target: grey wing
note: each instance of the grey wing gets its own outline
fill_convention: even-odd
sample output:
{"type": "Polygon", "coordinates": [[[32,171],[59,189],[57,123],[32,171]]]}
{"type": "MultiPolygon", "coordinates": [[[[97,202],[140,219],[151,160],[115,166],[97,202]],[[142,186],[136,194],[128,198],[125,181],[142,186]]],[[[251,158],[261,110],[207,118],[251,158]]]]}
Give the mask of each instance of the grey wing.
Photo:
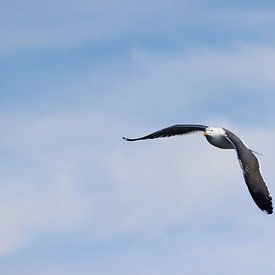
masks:
{"type": "Polygon", "coordinates": [[[231,131],[226,130],[226,134],[227,138],[231,141],[234,146],[236,150],[240,165],[242,169],[245,181],[247,185],[249,191],[253,199],[259,208],[268,214],[272,214],[273,210],[272,202],[272,198],[261,174],[259,162],[251,150],[235,135],[231,131]]]}
{"type": "Polygon", "coordinates": [[[186,124],[177,124],[157,131],[145,136],[137,138],[129,138],[123,137],[124,140],[130,141],[134,141],[141,140],[158,138],[163,137],[168,137],[172,136],[185,134],[197,131],[205,131],[207,127],[207,126],[202,125],[186,124]]]}

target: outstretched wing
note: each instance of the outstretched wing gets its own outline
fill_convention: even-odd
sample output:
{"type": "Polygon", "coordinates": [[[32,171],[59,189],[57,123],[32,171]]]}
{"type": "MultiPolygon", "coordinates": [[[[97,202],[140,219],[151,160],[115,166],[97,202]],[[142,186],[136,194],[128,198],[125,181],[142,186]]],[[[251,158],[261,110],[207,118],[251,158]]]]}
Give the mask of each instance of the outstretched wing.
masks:
{"type": "Polygon", "coordinates": [[[259,163],[257,159],[253,153],[238,137],[228,130],[224,129],[226,133],[226,136],[236,149],[239,162],[242,169],[245,181],[247,185],[249,191],[253,199],[260,209],[268,214],[272,214],[273,210],[272,202],[272,198],[266,185],[260,172],[260,168],[259,163]]]}
{"type": "Polygon", "coordinates": [[[207,127],[207,126],[202,125],[184,124],[178,124],[160,130],[145,136],[138,138],[129,138],[123,137],[124,140],[130,141],[134,141],[141,140],[158,138],[163,137],[168,137],[172,136],[185,134],[190,133],[196,131],[205,131],[207,127]]]}

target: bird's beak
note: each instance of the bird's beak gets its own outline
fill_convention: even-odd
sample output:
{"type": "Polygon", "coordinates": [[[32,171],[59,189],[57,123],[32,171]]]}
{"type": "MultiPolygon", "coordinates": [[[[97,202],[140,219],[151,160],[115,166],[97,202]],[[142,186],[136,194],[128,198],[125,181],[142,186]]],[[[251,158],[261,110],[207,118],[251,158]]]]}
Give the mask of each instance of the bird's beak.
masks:
{"type": "Polygon", "coordinates": [[[208,136],[208,135],[207,131],[204,131],[203,134],[204,136],[208,136]]]}

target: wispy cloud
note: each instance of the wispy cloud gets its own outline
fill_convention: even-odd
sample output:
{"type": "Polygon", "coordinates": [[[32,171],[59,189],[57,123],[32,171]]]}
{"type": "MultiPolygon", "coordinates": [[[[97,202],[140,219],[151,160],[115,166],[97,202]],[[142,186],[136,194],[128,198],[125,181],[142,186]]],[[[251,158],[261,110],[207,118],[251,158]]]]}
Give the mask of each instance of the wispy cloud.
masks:
{"type": "MultiPolygon", "coordinates": [[[[71,114],[67,113],[58,116],[26,117],[10,117],[2,118],[1,131],[6,133],[1,138],[1,147],[6,157],[6,161],[12,156],[11,163],[2,162],[1,209],[1,254],[11,253],[21,246],[33,241],[42,234],[54,234],[75,228],[79,232],[86,232],[85,236],[91,241],[113,239],[123,236],[141,236],[146,239],[160,237],[168,230],[181,225],[194,217],[200,219],[207,214],[210,209],[219,205],[219,213],[229,207],[224,201],[235,198],[233,194],[249,193],[244,186],[241,174],[234,152],[213,149],[204,141],[200,135],[188,136],[183,139],[177,138],[156,142],[126,143],[121,140],[122,124],[117,123],[105,128],[112,119],[102,117],[87,113],[71,114]]],[[[243,194],[244,201],[238,200],[239,206],[233,205],[237,210],[247,204],[246,209],[253,208],[253,203],[248,194],[243,194]]],[[[263,136],[267,140],[266,144],[272,144],[272,137],[269,133],[263,136]]],[[[257,130],[251,130],[251,136],[258,136],[257,130]]],[[[262,136],[255,143],[261,143],[262,136]]],[[[263,147],[256,147],[262,151],[263,147]]],[[[253,210],[257,213],[256,206],[253,210]]],[[[77,237],[82,239],[81,234],[77,237]]]]}
{"type": "Polygon", "coordinates": [[[34,1],[29,0],[23,5],[17,1],[13,1],[3,7],[1,16],[3,24],[1,25],[0,32],[6,38],[1,41],[0,48],[5,49],[25,49],[46,47],[57,48],[68,48],[86,45],[100,45],[112,42],[119,43],[123,41],[136,41],[138,36],[139,43],[143,40],[151,41],[147,36],[152,36],[163,41],[163,43],[185,45],[199,40],[204,44],[212,43],[210,38],[216,36],[217,32],[221,38],[225,38],[230,44],[236,40],[240,40],[244,37],[254,40],[263,39],[270,41],[270,34],[273,29],[268,27],[273,23],[272,7],[265,7],[261,9],[252,6],[248,9],[239,10],[233,6],[228,7],[208,1],[199,8],[188,1],[152,1],[150,6],[144,1],[134,2],[121,0],[114,3],[110,1],[95,1],[91,2],[83,0],[77,2],[71,1],[49,1],[38,4],[34,1]],[[177,35],[181,31],[181,36],[177,35]],[[227,30],[226,34],[223,29],[227,30]]]}
{"type": "Polygon", "coordinates": [[[212,274],[221,269],[226,274],[260,274],[263,269],[270,274],[274,274],[273,237],[274,221],[258,209],[249,195],[234,151],[212,148],[200,134],[145,142],[125,143],[121,136],[139,136],[175,123],[201,123],[225,126],[238,134],[250,147],[264,155],[260,159],[265,180],[274,196],[273,169],[274,125],[274,49],[272,3],[206,1],[200,4],[187,1],[141,1],[53,1],[39,2],[31,0],[23,2],[13,0],[1,5],[0,44],[1,71],[0,134],[0,274],[114,274],[212,274]]]}
{"type": "Polygon", "coordinates": [[[273,98],[274,80],[272,73],[274,48],[261,45],[237,45],[231,50],[215,50],[211,48],[204,48],[188,50],[171,54],[157,54],[142,50],[135,51],[130,59],[127,67],[118,68],[114,71],[107,71],[107,78],[111,81],[104,81],[101,86],[102,96],[98,98],[100,108],[106,111],[111,110],[119,115],[123,114],[135,120],[137,114],[144,114],[140,119],[144,119],[144,115],[147,121],[162,119],[166,123],[170,121],[201,121],[202,116],[207,120],[218,116],[226,121],[230,116],[235,122],[256,123],[260,122],[265,123],[272,123],[270,114],[273,108],[270,104],[270,99],[273,98]],[[265,112],[259,113],[258,109],[265,105],[265,112]],[[253,116],[254,120],[249,119],[253,116]]]}

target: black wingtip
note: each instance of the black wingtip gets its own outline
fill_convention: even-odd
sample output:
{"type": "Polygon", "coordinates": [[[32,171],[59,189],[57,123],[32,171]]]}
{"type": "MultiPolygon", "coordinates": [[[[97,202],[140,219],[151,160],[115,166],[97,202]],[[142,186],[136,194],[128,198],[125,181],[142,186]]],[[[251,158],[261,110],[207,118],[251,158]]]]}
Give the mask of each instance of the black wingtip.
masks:
{"type": "Polygon", "coordinates": [[[273,212],[272,198],[270,196],[270,203],[269,207],[265,210],[265,213],[270,214],[274,213],[273,212]]]}
{"type": "Polygon", "coordinates": [[[273,213],[273,211],[271,210],[269,211],[264,211],[267,215],[268,213],[268,215],[273,213]]]}
{"type": "Polygon", "coordinates": [[[128,141],[135,141],[143,139],[144,138],[132,138],[122,137],[123,140],[128,141]]]}
{"type": "Polygon", "coordinates": [[[264,201],[258,201],[258,205],[261,209],[263,211],[267,214],[271,214],[273,213],[273,209],[272,198],[269,194],[268,196],[266,196],[264,201]]]}
{"type": "Polygon", "coordinates": [[[272,207],[266,210],[262,210],[267,214],[272,214],[273,212],[273,208],[272,207]]]}

